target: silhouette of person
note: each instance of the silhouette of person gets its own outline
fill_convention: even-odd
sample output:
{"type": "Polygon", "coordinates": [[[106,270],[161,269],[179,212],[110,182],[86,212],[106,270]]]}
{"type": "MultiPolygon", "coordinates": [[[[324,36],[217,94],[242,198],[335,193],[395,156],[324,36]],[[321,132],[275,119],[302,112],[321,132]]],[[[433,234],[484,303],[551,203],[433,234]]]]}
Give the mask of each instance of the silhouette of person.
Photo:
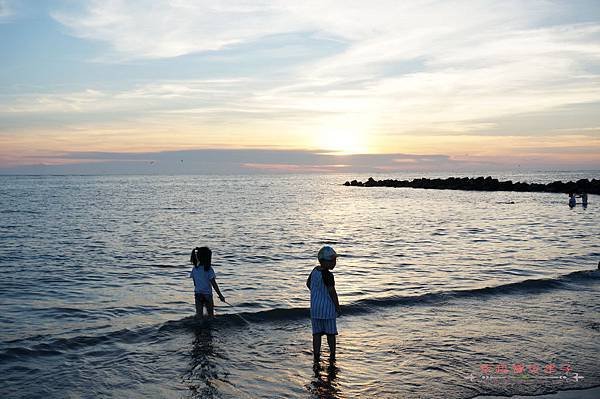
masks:
{"type": "Polygon", "coordinates": [[[574,193],[569,193],[569,207],[571,208],[575,207],[576,203],[576,198],[574,193]]]}

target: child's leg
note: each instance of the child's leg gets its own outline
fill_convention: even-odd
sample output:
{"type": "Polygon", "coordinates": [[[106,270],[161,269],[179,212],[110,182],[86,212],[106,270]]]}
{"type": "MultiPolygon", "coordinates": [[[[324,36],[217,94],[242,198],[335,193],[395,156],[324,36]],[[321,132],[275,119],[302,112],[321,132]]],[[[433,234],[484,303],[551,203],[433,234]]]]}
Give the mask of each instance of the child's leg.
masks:
{"type": "Polygon", "coordinates": [[[336,335],[332,334],[327,334],[327,340],[330,352],[330,360],[335,360],[336,356],[336,335]]]}
{"type": "Polygon", "coordinates": [[[321,342],[321,338],[322,334],[313,334],[313,349],[314,361],[317,362],[320,360],[321,342]]]}
{"type": "Polygon", "coordinates": [[[195,299],[196,317],[201,317],[203,313],[203,307],[202,302],[203,302],[200,294],[195,293],[194,295],[195,299]]]}
{"type": "Polygon", "coordinates": [[[207,309],[207,313],[210,319],[214,317],[214,304],[212,294],[211,296],[207,295],[205,295],[205,304],[207,309]]]}

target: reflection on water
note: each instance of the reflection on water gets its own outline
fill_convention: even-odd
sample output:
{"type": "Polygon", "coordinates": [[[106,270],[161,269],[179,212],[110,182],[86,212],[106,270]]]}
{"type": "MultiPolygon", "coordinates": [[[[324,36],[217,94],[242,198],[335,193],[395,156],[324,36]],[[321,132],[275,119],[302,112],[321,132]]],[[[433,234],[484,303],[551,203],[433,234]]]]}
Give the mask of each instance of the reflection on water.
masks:
{"type": "Polygon", "coordinates": [[[343,397],[336,381],[340,369],[336,365],[334,361],[326,367],[319,364],[314,365],[313,369],[314,371],[314,378],[307,386],[308,391],[316,398],[323,399],[339,399],[343,397]]]}
{"type": "Polygon", "coordinates": [[[194,339],[190,356],[189,370],[187,375],[183,377],[183,382],[190,390],[192,394],[192,398],[213,398],[218,397],[218,392],[211,382],[219,377],[213,359],[215,356],[215,350],[211,328],[211,325],[207,322],[203,322],[194,327],[194,339]]]}

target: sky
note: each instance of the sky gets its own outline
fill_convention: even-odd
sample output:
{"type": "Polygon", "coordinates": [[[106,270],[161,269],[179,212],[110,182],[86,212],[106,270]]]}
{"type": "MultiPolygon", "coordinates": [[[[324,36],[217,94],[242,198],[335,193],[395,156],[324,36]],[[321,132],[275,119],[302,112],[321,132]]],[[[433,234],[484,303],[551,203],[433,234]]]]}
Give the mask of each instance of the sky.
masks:
{"type": "Polygon", "coordinates": [[[549,170],[600,170],[600,0],[541,1],[533,0],[415,1],[214,1],[172,0],[34,1],[0,0],[0,173],[91,173],[101,171],[135,172],[177,170],[193,173],[212,172],[317,172],[545,169],[549,170]]]}

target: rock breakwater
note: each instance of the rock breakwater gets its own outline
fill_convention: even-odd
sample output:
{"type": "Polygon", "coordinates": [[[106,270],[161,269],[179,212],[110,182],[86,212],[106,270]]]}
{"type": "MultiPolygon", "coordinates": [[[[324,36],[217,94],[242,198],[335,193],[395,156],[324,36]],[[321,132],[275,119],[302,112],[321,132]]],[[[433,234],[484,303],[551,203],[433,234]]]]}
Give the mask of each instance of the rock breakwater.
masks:
{"type": "Polygon", "coordinates": [[[546,184],[521,182],[503,181],[488,176],[475,178],[467,177],[452,177],[444,179],[438,178],[431,179],[425,178],[420,178],[412,180],[396,180],[392,179],[376,180],[371,177],[366,181],[362,182],[355,180],[345,182],[344,186],[373,187],[404,187],[428,189],[459,190],[488,191],[509,191],[534,192],[577,193],[600,194],[600,180],[594,179],[582,179],[575,181],[564,182],[558,181],[546,184]]]}

